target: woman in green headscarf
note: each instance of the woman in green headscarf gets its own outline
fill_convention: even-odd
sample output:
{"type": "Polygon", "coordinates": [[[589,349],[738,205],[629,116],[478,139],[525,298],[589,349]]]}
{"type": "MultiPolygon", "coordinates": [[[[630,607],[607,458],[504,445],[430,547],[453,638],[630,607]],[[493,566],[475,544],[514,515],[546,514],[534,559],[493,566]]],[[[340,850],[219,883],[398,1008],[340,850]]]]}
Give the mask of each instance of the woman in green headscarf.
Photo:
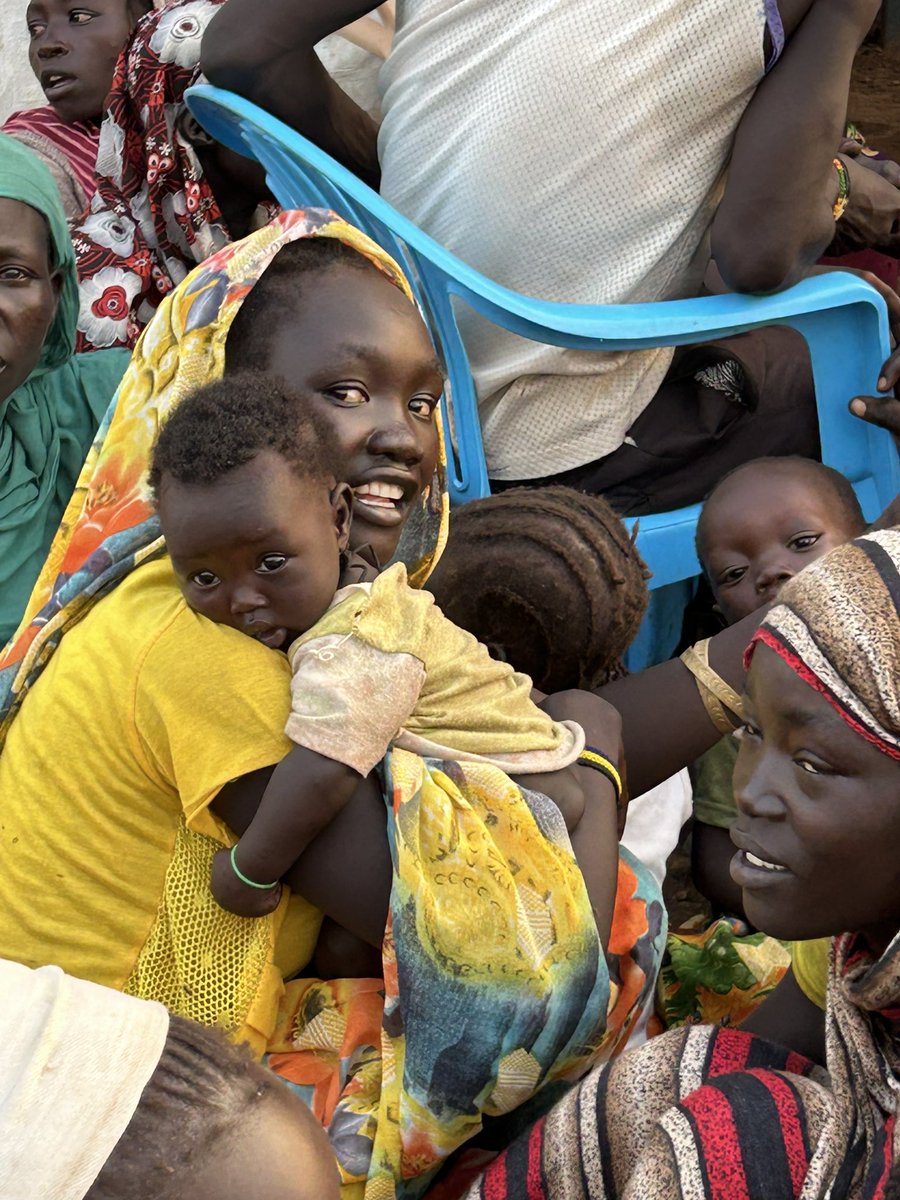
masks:
{"type": "Polygon", "coordinates": [[[58,190],[47,169],[30,150],[8,137],[0,134],[0,646],[7,641],[16,628],[82,466],[94,434],[128,362],[128,353],[120,350],[74,355],[78,294],[75,259],[58,190]]]}

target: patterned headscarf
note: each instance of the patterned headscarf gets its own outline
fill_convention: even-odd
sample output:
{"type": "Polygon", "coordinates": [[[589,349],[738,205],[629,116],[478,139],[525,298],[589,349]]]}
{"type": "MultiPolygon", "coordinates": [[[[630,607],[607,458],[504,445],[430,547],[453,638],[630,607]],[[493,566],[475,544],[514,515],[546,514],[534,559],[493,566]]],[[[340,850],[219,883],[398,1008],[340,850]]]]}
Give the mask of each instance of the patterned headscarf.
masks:
{"type": "MultiPolygon", "coordinates": [[[[16,635],[0,655],[0,746],[22,699],[67,630],[139,564],[165,551],[145,479],[160,423],[194,389],[224,376],[227,336],[241,305],[282,247],[304,237],[335,237],[363,255],[412,300],[410,288],[398,265],[370,239],[326,209],[283,211],[268,226],[224,248],[190,274],[163,302],[140,338],[118,392],[99,429],[16,635]]],[[[413,586],[421,586],[444,547],[450,505],[445,488],[443,442],[435,478],[407,519],[396,556],[407,564],[413,586]]]]}
{"type": "Polygon", "coordinates": [[[892,529],[864,536],[835,549],[800,573],[781,590],[778,605],[768,615],[752,641],[748,657],[758,641],[768,646],[796,673],[827,700],[854,731],[892,758],[900,758],[900,530],[892,529]]]}
{"type": "MultiPolygon", "coordinates": [[[[81,310],[78,322],[78,350],[120,346],[131,347],[161,301],[193,268],[232,240],[195,150],[178,129],[186,89],[198,80],[202,34],[223,0],[177,0],[162,10],[148,12],[137,25],[117,64],[101,133],[96,169],[97,187],[88,214],[79,221],[72,234],[80,279],[81,310]]],[[[260,225],[277,212],[277,206],[263,207],[260,225]]]]}

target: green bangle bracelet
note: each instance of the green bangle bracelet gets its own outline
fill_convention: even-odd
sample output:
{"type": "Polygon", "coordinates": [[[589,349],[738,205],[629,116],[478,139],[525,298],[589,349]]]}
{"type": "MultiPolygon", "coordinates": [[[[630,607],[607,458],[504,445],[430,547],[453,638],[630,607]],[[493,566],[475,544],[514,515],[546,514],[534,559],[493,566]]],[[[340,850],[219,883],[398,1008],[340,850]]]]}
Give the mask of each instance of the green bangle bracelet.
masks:
{"type": "Polygon", "coordinates": [[[243,874],[237,865],[235,859],[235,852],[237,848],[237,844],[231,847],[230,856],[230,862],[233,870],[238,879],[244,884],[249,887],[260,890],[271,890],[277,886],[280,881],[276,881],[273,883],[260,883],[252,880],[243,874]]]}

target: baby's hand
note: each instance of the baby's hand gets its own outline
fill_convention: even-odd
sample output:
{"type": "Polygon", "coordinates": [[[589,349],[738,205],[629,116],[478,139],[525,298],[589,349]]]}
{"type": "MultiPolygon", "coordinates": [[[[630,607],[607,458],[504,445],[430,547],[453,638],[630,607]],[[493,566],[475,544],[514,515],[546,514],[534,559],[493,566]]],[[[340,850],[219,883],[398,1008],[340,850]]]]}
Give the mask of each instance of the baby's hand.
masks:
{"type": "Polygon", "coordinates": [[[237,915],[248,917],[259,917],[268,915],[277,907],[281,897],[283,886],[280,882],[270,889],[262,889],[251,887],[240,880],[233,869],[230,850],[222,849],[214,855],[211,872],[211,889],[216,900],[224,909],[237,915]]]}

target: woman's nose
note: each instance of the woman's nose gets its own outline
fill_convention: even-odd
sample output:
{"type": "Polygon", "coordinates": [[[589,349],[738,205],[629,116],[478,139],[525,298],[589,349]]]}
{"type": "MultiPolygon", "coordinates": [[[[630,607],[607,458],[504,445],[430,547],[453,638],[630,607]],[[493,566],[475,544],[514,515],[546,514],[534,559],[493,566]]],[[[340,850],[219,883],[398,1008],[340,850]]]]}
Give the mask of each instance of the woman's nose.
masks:
{"type": "Polygon", "coordinates": [[[781,819],[785,814],[785,807],[780,795],[775,768],[768,754],[758,752],[751,755],[749,762],[746,752],[742,750],[735,767],[733,782],[734,799],[739,812],[749,817],[764,818],[771,820],[781,819]]]}
{"type": "Polygon", "coordinates": [[[64,39],[59,28],[54,24],[48,24],[40,38],[37,53],[38,59],[49,59],[68,52],[68,46],[64,39]]]}
{"type": "Polygon", "coordinates": [[[367,451],[374,456],[382,456],[412,466],[423,458],[423,448],[413,429],[405,422],[398,421],[388,425],[380,426],[371,433],[367,442],[367,451]]]}

